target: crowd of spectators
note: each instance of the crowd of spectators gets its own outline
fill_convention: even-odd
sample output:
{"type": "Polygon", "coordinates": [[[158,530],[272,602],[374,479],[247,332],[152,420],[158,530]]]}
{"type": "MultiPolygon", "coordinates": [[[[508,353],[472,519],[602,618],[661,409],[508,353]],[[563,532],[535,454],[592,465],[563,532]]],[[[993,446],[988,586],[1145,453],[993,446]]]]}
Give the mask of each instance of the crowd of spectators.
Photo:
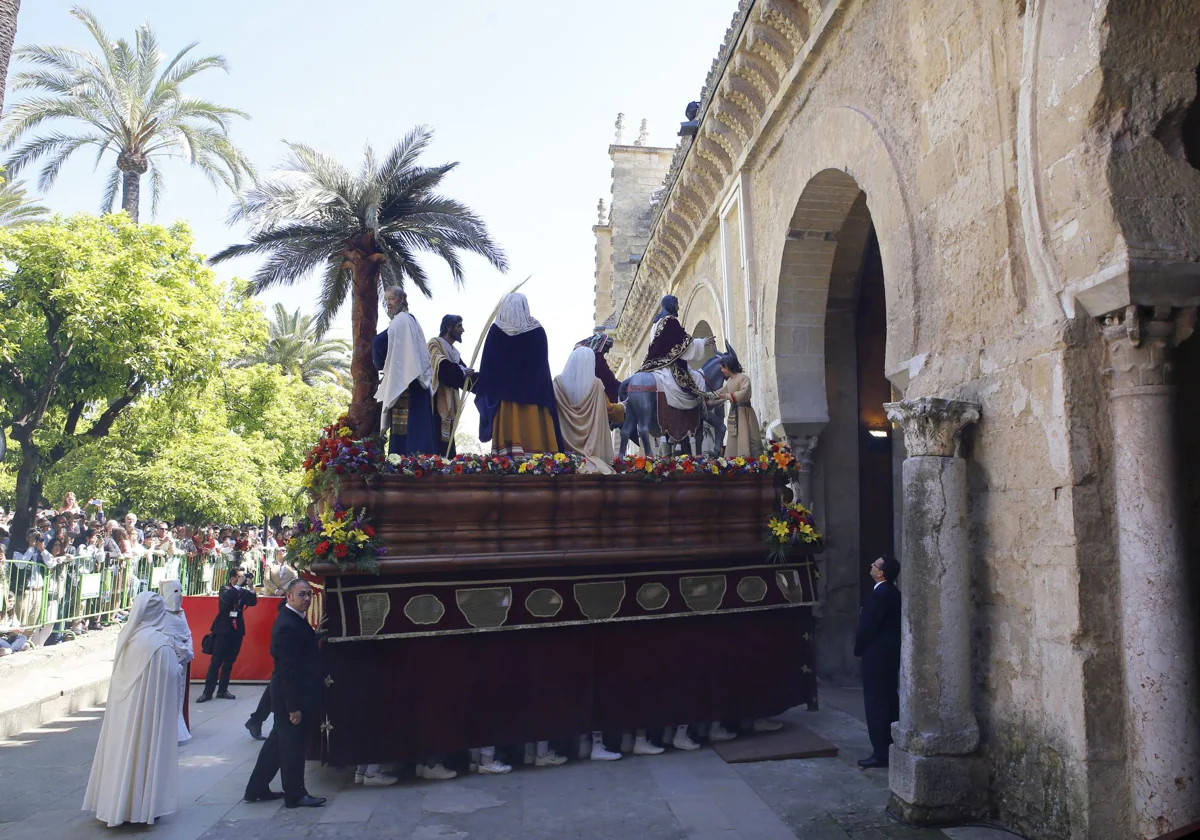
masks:
{"type": "Polygon", "coordinates": [[[149,585],[149,569],[173,559],[195,569],[207,564],[219,568],[218,578],[231,566],[277,568],[282,562],[289,529],[268,530],[250,526],[172,524],[164,521],[141,521],[131,510],[116,518],[107,518],[101,501],[93,498],[81,507],[73,493],[67,493],[58,509],[41,508],[32,526],[24,536],[25,550],[14,550],[18,542],[10,533],[12,515],[0,509],[0,585],[4,608],[0,616],[0,657],[31,648],[45,607],[42,592],[53,575],[63,583],[55,614],[70,620],[55,622],[41,640],[44,645],[57,644],[126,618],[124,609],[102,612],[102,603],[80,603],[76,583],[82,575],[108,571],[115,591],[126,596],[106,605],[118,606],[149,585]]]}

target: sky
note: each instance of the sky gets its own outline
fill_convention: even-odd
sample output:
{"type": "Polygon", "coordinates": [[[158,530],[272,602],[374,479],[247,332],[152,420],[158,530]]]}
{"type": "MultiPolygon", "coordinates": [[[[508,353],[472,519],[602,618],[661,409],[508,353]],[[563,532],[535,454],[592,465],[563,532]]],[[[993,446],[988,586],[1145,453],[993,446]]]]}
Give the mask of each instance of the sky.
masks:
{"type": "MultiPolygon", "coordinates": [[[[436,132],[424,163],[460,162],[444,182],[444,192],[476,210],[507,254],[511,268],[505,276],[477,257],[466,257],[465,287],[456,290],[446,269],[431,256],[423,263],[432,280],[433,299],[410,292],[410,307],[429,337],[435,334],[442,315],[451,312],[465,317],[464,355],[469,361],[482,326],[501,296],[523,278],[532,313],[548,330],[551,373],[559,373],[573,344],[591,332],[594,300],[594,226],[598,198],[610,201],[611,163],[607,153],[618,112],[626,114],[626,143],[632,143],[643,117],[649,120],[649,145],[674,146],[686,103],[697,98],[737,5],[736,0],[611,0],[603,5],[546,0],[452,0],[436,3],[401,0],[236,0],[205,1],[93,0],[85,5],[99,17],[110,37],[132,39],[136,25],[149,20],[168,55],[197,40],[196,55],[223,54],[231,72],[208,71],[192,79],[187,92],[248,112],[252,119],[235,124],[231,137],[264,175],[284,157],[283,140],[305,142],[356,169],[367,144],[384,154],[415,125],[428,125],[436,132]]],[[[201,253],[210,254],[246,236],[244,228],[225,224],[233,197],[178,160],[165,164],[165,192],[156,222],[187,221],[201,253]]],[[[16,43],[95,47],[66,0],[26,0],[19,13],[16,43]]],[[[111,159],[94,172],[94,154],[84,151],[64,168],[42,201],[55,212],[97,212],[111,159]]],[[[260,296],[266,308],[277,302],[310,312],[318,289],[312,276],[260,296]]],[[[219,278],[249,277],[257,261],[243,258],[215,268],[219,278]]],[[[349,306],[345,306],[334,330],[349,335],[349,306]]],[[[142,220],[149,218],[148,185],[144,178],[142,220]]],[[[4,100],[9,108],[24,95],[10,90],[4,100]]]]}

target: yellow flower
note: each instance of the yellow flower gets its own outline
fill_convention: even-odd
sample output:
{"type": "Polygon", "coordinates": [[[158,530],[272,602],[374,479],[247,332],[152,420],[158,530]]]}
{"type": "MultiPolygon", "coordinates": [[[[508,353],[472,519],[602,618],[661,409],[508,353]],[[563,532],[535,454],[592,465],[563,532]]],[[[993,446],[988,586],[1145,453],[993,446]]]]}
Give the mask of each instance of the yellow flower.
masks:
{"type": "Polygon", "coordinates": [[[653,472],[654,468],[653,462],[647,461],[645,465],[645,472],[649,473],[653,472]]]}
{"type": "Polygon", "coordinates": [[[714,464],[710,465],[709,469],[712,474],[719,474],[719,467],[714,464]]]}
{"type": "Polygon", "coordinates": [[[525,473],[528,467],[528,463],[522,462],[518,468],[518,473],[525,473]]]}
{"type": "Polygon", "coordinates": [[[302,486],[307,487],[312,487],[315,482],[315,474],[311,471],[307,471],[304,475],[302,482],[302,486]]]}
{"type": "Polygon", "coordinates": [[[735,459],[735,464],[740,467],[745,466],[746,462],[744,457],[739,457],[735,459]]]}
{"type": "Polygon", "coordinates": [[[342,427],[338,432],[338,436],[342,438],[347,438],[351,437],[352,433],[349,427],[342,427]]]}
{"type": "Polygon", "coordinates": [[[566,455],[560,452],[554,455],[554,460],[559,463],[565,463],[568,459],[566,455]]]}
{"type": "Polygon", "coordinates": [[[368,539],[367,535],[359,529],[355,529],[349,533],[348,537],[360,543],[365,543],[368,539]]]}

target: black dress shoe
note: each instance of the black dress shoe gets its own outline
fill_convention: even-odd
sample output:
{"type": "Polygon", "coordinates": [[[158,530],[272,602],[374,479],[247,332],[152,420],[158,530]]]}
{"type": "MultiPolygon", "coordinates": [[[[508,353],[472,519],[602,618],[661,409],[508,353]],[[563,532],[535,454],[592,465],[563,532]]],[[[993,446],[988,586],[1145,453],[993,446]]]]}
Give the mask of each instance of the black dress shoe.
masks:
{"type": "Polygon", "coordinates": [[[860,760],[857,762],[860,767],[864,769],[869,769],[886,768],[889,766],[887,761],[880,760],[874,757],[868,757],[870,758],[860,760]]]}
{"type": "Polygon", "coordinates": [[[221,699],[225,699],[232,700],[236,699],[235,695],[227,691],[221,691],[216,694],[217,698],[221,699]]]}
{"type": "Polygon", "coordinates": [[[249,719],[245,725],[252,738],[257,741],[265,741],[266,737],[262,735],[262,731],[261,730],[262,724],[249,719]]]}
{"type": "Polygon", "coordinates": [[[315,797],[307,794],[298,800],[291,802],[285,802],[285,806],[290,809],[302,807],[322,807],[328,800],[324,797],[315,797]]]}
{"type": "Polygon", "coordinates": [[[212,695],[205,693],[197,697],[195,701],[197,703],[204,703],[209,701],[212,699],[212,695]]]}
{"type": "Polygon", "coordinates": [[[262,792],[256,793],[247,792],[244,797],[244,801],[249,802],[272,801],[283,798],[285,794],[280,791],[268,790],[262,792]]]}

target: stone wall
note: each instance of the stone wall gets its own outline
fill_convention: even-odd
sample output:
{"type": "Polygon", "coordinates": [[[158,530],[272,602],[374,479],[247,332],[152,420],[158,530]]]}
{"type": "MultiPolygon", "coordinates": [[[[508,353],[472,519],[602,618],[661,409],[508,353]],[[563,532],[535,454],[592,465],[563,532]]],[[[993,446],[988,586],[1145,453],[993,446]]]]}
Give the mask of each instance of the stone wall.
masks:
{"type": "MultiPolygon", "coordinates": [[[[616,334],[635,361],[645,353],[650,315],[662,293],[681,297],[685,327],[702,318],[740,342],[763,424],[798,441],[817,434],[814,498],[828,535],[826,563],[849,564],[857,554],[857,495],[844,406],[854,350],[844,342],[864,242],[872,225],[880,241],[888,315],[886,372],[900,395],[967,400],[982,406],[982,420],[964,437],[971,592],[971,665],[989,814],[1039,839],[1144,836],[1177,818],[1137,787],[1126,708],[1137,707],[1125,679],[1121,571],[1106,349],[1098,318],[1126,306],[1195,307],[1200,245],[1200,177],[1183,136],[1200,64],[1200,10],[1183,0],[1133,3],[1029,0],[1007,3],[760,0],[741,4],[720,59],[725,74],[709,78],[700,136],[678,152],[629,296],[616,334]],[[748,250],[747,271],[730,273],[721,208],[738,191],[746,209],[734,238],[748,250]],[[740,284],[736,294],[725,294],[730,275],[740,284]]],[[[854,603],[831,605],[837,636],[823,641],[844,672],[845,635],[854,603]]],[[[614,229],[613,260],[625,258],[614,229]]],[[[840,565],[826,579],[850,581],[840,565]]],[[[1185,773],[1180,785],[1200,785],[1185,773]]]]}

